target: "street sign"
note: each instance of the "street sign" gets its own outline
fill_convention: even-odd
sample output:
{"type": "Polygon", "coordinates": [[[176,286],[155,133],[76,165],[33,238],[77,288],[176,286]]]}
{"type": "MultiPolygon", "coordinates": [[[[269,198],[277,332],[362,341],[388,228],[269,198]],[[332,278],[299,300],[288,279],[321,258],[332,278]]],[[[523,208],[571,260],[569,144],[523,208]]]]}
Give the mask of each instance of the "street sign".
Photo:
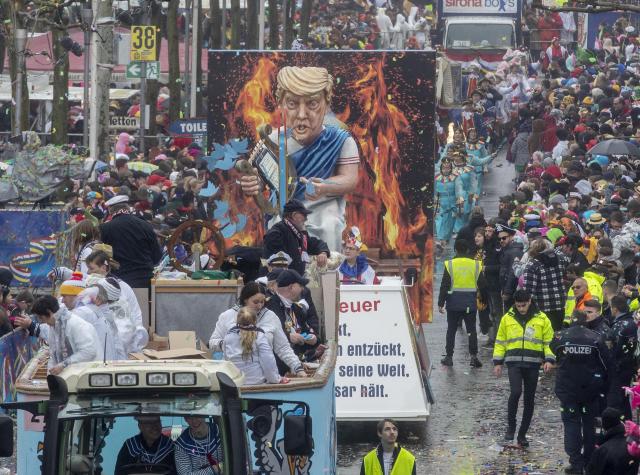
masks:
{"type": "Polygon", "coordinates": [[[134,25],[131,29],[131,48],[130,59],[133,61],[157,61],[157,32],[155,26],[141,25],[134,25]]]}
{"type": "Polygon", "coordinates": [[[203,118],[191,118],[189,119],[180,119],[171,123],[168,129],[169,132],[175,134],[180,135],[203,136],[207,136],[207,120],[203,118]]]}
{"type": "Polygon", "coordinates": [[[136,117],[116,116],[111,116],[109,120],[109,128],[111,129],[134,130],[138,130],[140,127],[140,119],[136,117]]]}
{"type": "Polygon", "coordinates": [[[126,70],[126,79],[138,79],[142,78],[142,73],[143,67],[146,63],[146,79],[158,80],[160,76],[160,65],[159,61],[151,61],[147,62],[137,61],[132,61],[127,65],[126,70]]]}

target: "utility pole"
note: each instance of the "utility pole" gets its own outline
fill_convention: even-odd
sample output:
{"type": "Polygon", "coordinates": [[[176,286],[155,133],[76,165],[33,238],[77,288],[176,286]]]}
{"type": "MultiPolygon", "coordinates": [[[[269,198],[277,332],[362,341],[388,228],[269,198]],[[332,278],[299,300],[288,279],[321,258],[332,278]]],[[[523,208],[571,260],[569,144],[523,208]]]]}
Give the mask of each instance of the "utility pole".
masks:
{"type": "Polygon", "coordinates": [[[192,36],[191,59],[190,90],[190,117],[197,117],[198,101],[197,94],[198,90],[197,86],[198,78],[198,73],[197,75],[198,67],[199,47],[198,43],[200,22],[199,14],[200,4],[200,0],[193,0],[193,19],[192,36]]]}
{"type": "Polygon", "coordinates": [[[25,72],[25,59],[26,37],[26,30],[22,28],[15,29],[15,49],[17,57],[16,93],[15,103],[14,126],[13,135],[16,136],[21,135],[23,128],[23,117],[24,113],[23,108],[24,107],[23,100],[24,91],[23,90],[23,84],[25,72]]]}
{"type": "Polygon", "coordinates": [[[226,49],[226,0],[222,0],[222,14],[221,31],[222,35],[221,42],[221,49],[226,49]]]}
{"type": "MultiPolygon", "coordinates": [[[[139,91],[140,95],[140,107],[139,148],[139,152],[145,154],[146,117],[146,112],[147,68],[147,61],[140,61],[141,68],[140,89],[139,91]]],[[[140,4],[142,11],[142,25],[149,25],[149,3],[145,0],[141,0],[140,4]]]]}
{"type": "Polygon", "coordinates": [[[93,11],[88,4],[85,4],[81,10],[84,38],[84,49],[83,53],[84,65],[83,71],[84,75],[83,87],[83,146],[88,149],[89,146],[89,133],[90,111],[89,100],[90,64],[91,34],[91,27],[93,20],[93,11]]]}
{"type": "Polygon", "coordinates": [[[259,46],[258,44],[259,50],[264,50],[265,20],[265,0],[259,0],[259,46]]]}

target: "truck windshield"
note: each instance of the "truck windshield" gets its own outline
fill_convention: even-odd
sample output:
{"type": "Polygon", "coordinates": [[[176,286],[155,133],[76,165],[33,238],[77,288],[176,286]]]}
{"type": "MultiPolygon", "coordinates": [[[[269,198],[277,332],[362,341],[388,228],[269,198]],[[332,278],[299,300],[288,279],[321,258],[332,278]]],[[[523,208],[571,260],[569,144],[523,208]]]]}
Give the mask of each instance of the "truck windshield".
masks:
{"type": "Polygon", "coordinates": [[[60,429],[58,467],[57,474],[100,474],[129,475],[146,473],[168,475],[175,474],[175,460],[179,459],[180,466],[189,465],[194,473],[217,464],[225,474],[224,465],[227,443],[220,415],[220,405],[216,395],[191,396],[137,401],[131,399],[99,398],[78,398],[72,397],[60,416],[60,429]]]}
{"type": "Polygon", "coordinates": [[[447,29],[446,45],[444,46],[448,49],[505,49],[515,47],[515,36],[513,26],[508,24],[464,24],[450,24],[447,29]]]}

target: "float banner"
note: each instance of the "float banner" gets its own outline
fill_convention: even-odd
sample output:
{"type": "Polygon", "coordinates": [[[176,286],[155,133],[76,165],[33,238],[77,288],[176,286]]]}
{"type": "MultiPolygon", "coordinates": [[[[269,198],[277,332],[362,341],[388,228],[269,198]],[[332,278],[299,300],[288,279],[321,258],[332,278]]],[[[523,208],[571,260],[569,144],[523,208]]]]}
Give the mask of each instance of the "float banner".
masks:
{"type": "Polygon", "coordinates": [[[54,252],[58,243],[55,234],[63,230],[65,225],[65,214],[62,210],[46,211],[2,210],[0,214],[0,227],[3,231],[0,235],[0,268],[4,267],[11,271],[14,278],[11,286],[51,287],[51,283],[47,278],[47,274],[55,265],[56,261],[54,252]]]}
{"type": "Polygon", "coordinates": [[[5,402],[12,402],[16,401],[15,381],[22,370],[35,353],[37,346],[37,339],[29,336],[27,332],[18,330],[7,334],[0,338],[0,360],[2,368],[2,377],[0,380],[0,401],[5,402]]]}
{"type": "Polygon", "coordinates": [[[342,285],[340,289],[338,355],[335,372],[336,378],[335,394],[338,420],[379,420],[385,417],[401,419],[424,419],[428,414],[428,405],[418,360],[413,323],[408,311],[407,298],[398,280],[395,284],[385,283],[379,286],[350,286],[342,285]]]}
{"type": "Polygon", "coordinates": [[[500,16],[506,14],[516,14],[518,11],[518,0],[443,0],[443,14],[461,14],[472,15],[476,14],[485,16],[492,15],[500,16]]]}
{"type": "MultiPolygon", "coordinates": [[[[432,215],[435,139],[435,53],[423,51],[384,52],[380,51],[303,51],[297,52],[209,51],[209,94],[208,129],[211,157],[206,157],[213,183],[208,189],[215,206],[215,218],[223,227],[229,245],[259,245],[266,230],[266,219],[252,198],[245,198],[238,183],[240,176],[233,166],[235,160],[252,156],[263,159],[266,147],[259,145],[258,126],[271,125],[275,147],[284,142],[284,132],[278,138],[277,129],[284,125],[284,109],[276,100],[276,81],[279,71],[286,66],[325,68],[333,78],[333,92],[324,118],[325,130],[314,143],[301,150],[286,152],[291,155],[298,177],[318,177],[320,171],[327,182],[341,170],[357,165],[357,186],[350,193],[305,202],[315,208],[310,220],[322,215],[316,229],[333,235],[333,249],[340,252],[345,230],[358,226],[364,242],[372,252],[380,250],[373,259],[412,259],[416,271],[411,298],[412,314],[418,321],[428,321],[431,315],[433,262],[432,215]]],[[[271,150],[272,160],[266,165],[267,173],[278,179],[278,153],[271,150]]],[[[306,196],[302,181],[295,181],[297,191],[306,196]]],[[[294,125],[288,122],[287,137],[294,125]]]]}

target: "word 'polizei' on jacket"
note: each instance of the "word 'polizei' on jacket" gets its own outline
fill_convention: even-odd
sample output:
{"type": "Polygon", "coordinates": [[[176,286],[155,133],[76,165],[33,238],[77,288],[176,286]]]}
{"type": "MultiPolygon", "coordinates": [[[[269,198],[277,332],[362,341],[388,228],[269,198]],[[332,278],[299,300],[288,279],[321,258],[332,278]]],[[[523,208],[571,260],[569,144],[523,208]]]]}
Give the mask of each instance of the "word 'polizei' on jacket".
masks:
{"type": "Polygon", "coordinates": [[[557,358],[559,367],[556,376],[555,392],[562,404],[579,403],[586,403],[595,399],[598,395],[606,390],[606,386],[608,366],[608,350],[603,336],[588,328],[584,325],[575,324],[559,333],[553,340],[550,346],[557,358]]]}
{"type": "Polygon", "coordinates": [[[453,311],[460,311],[471,312],[476,310],[477,306],[477,294],[478,282],[482,268],[482,263],[474,259],[463,257],[459,257],[444,262],[445,268],[450,278],[450,286],[446,298],[447,309],[453,311]]]}
{"type": "Polygon", "coordinates": [[[494,364],[514,364],[520,366],[538,366],[544,362],[555,363],[555,357],[549,346],[553,337],[553,331],[550,321],[544,313],[536,309],[530,308],[528,315],[521,315],[512,307],[503,317],[500,323],[495,343],[493,357],[494,364]]]}

